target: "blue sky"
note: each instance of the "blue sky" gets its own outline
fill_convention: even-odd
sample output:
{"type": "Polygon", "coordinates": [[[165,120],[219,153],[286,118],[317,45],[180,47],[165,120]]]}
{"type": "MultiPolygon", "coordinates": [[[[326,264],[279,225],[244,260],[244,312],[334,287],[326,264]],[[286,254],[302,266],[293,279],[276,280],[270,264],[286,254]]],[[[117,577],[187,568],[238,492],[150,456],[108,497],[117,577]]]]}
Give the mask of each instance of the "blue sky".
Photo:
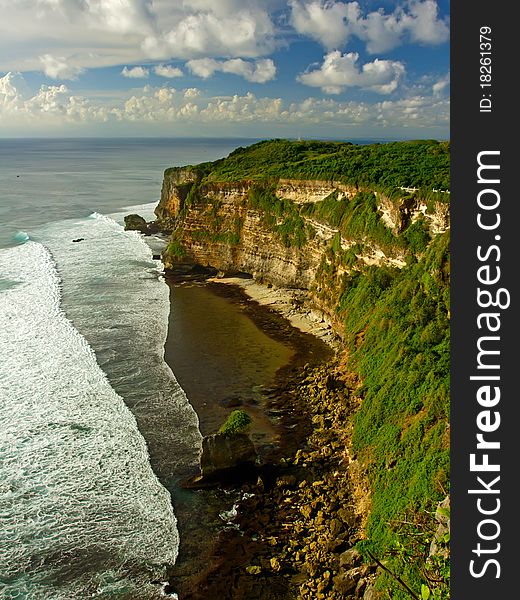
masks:
{"type": "Polygon", "coordinates": [[[21,0],[0,0],[0,136],[190,136],[297,137],[359,139],[449,138],[449,2],[445,0],[362,1],[318,0],[21,0]]]}

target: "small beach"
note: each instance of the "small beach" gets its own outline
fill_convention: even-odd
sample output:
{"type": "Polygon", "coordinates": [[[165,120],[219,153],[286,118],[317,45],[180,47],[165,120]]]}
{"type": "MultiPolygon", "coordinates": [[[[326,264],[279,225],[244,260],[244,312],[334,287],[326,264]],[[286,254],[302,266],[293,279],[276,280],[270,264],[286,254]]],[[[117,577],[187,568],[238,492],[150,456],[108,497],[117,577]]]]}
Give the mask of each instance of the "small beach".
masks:
{"type": "MultiPolygon", "coordinates": [[[[324,363],[333,356],[333,349],[316,335],[295,327],[280,310],[281,304],[297,312],[293,302],[294,290],[275,290],[246,279],[234,278],[204,282],[170,282],[170,319],[168,336],[165,346],[165,359],[174,372],[199,418],[202,435],[215,433],[234,407],[239,406],[252,417],[251,435],[262,463],[268,465],[282,452],[297,448],[309,430],[309,419],[294,407],[288,397],[291,384],[303,371],[324,363]]],[[[180,482],[171,491],[181,540],[178,559],[171,572],[172,590],[178,593],[180,600],[190,597],[200,574],[222,559],[221,552],[226,552],[230,570],[245,549],[235,540],[228,544],[223,540],[236,534],[237,530],[225,522],[225,514],[245,496],[241,485],[205,490],[185,490],[180,482]]],[[[301,323],[309,330],[316,326],[315,322],[300,315],[301,323]]],[[[226,581],[219,584],[220,593],[225,593],[226,581]]]]}

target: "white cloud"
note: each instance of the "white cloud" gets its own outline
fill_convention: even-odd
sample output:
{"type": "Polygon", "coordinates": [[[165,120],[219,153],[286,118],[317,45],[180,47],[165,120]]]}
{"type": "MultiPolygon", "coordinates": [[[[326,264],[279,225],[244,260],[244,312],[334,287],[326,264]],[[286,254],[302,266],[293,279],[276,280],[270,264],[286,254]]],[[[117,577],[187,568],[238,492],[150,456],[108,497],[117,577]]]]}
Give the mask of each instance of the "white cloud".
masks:
{"type": "Polygon", "coordinates": [[[238,122],[242,123],[255,122],[267,122],[271,123],[277,121],[284,116],[283,106],[283,102],[281,98],[258,98],[250,92],[243,96],[237,95],[227,98],[221,98],[211,99],[206,106],[200,112],[200,117],[209,122],[238,122]]]}
{"type": "Polygon", "coordinates": [[[450,83],[450,74],[448,73],[443,77],[442,77],[435,82],[432,86],[432,90],[434,94],[435,95],[439,95],[441,94],[449,87],[450,83]]]}
{"type": "Polygon", "coordinates": [[[194,59],[187,62],[186,65],[191,72],[197,76],[205,79],[210,77],[217,71],[220,64],[217,60],[210,58],[203,58],[199,59],[194,59]]]}
{"type": "Polygon", "coordinates": [[[193,99],[198,97],[202,94],[198,88],[195,88],[191,87],[193,88],[188,88],[184,90],[184,97],[187,98],[193,99]]]}
{"type": "MultiPolygon", "coordinates": [[[[440,18],[437,0],[404,0],[394,3],[394,10],[371,11],[361,7],[360,3],[337,0],[287,0],[254,0],[84,0],[0,0],[0,72],[41,70],[51,78],[68,79],[78,77],[84,69],[119,65],[147,63],[150,59],[165,62],[176,59],[184,60],[210,58],[215,60],[252,59],[267,58],[272,51],[289,41],[290,33],[286,23],[291,23],[296,32],[318,41],[329,50],[342,48],[351,38],[356,37],[365,43],[370,53],[385,52],[405,42],[435,44],[448,40],[449,28],[446,19],[440,18]]],[[[275,77],[273,68],[270,75],[266,65],[261,70],[251,71],[245,63],[230,63],[225,67],[251,81],[267,81],[275,77]]]]}
{"type": "Polygon", "coordinates": [[[396,126],[407,128],[420,126],[423,127],[431,127],[442,123],[449,124],[449,99],[440,99],[430,96],[413,96],[413,97],[392,101],[384,101],[375,105],[378,121],[383,127],[396,126]]]}
{"type": "Polygon", "coordinates": [[[432,0],[428,0],[422,1],[418,0],[410,1],[410,10],[409,14],[405,19],[406,29],[410,32],[410,36],[413,41],[430,44],[437,44],[447,41],[449,37],[449,26],[446,21],[438,19],[438,6],[436,1],[432,0]]]}
{"type": "MultiPolygon", "coordinates": [[[[201,0],[172,1],[168,0],[56,0],[0,0],[0,72],[41,70],[45,67],[39,59],[47,55],[56,57],[70,69],[81,69],[139,63],[152,59],[165,61],[175,58],[188,59],[207,56],[255,58],[269,53],[277,44],[275,27],[268,11],[280,5],[281,0],[222,0],[217,3],[201,0]]],[[[60,71],[67,73],[63,65],[60,71]]],[[[53,68],[49,65],[46,72],[53,68]]]]}
{"type": "Polygon", "coordinates": [[[183,73],[181,69],[177,67],[175,67],[168,65],[159,65],[154,67],[154,73],[159,76],[167,78],[171,78],[182,77],[183,73]]]}
{"type": "MultiPolygon", "coordinates": [[[[89,0],[85,1],[81,0],[69,0],[68,4],[73,4],[79,6],[83,11],[87,13],[88,23],[95,28],[105,29],[116,34],[148,34],[154,30],[154,19],[152,11],[152,3],[146,0],[99,0],[95,1],[89,0]]],[[[64,0],[50,0],[50,4],[57,5],[61,5],[65,4],[64,0]]]]}
{"type": "Polygon", "coordinates": [[[148,36],[143,45],[144,50],[153,58],[161,58],[165,56],[174,56],[187,58],[207,55],[220,56],[235,56],[256,57],[270,52],[274,47],[274,27],[267,12],[259,9],[241,9],[232,14],[218,15],[212,12],[201,12],[185,16],[170,29],[158,35],[148,36]]]}
{"type": "Polygon", "coordinates": [[[276,74],[276,67],[274,63],[271,59],[261,59],[254,61],[248,61],[238,58],[221,61],[210,58],[188,60],[187,65],[191,72],[200,77],[204,78],[208,78],[218,71],[235,74],[240,76],[251,82],[264,83],[273,79],[276,74]]]}
{"type": "Polygon", "coordinates": [[[366,43],[367,50],[371,53],[386,52],[408,41],[426,44],[438,44],[447,41],[449,37],[449,27],[447,21],[438,17],[438,6],[436,0],[409,0],[403,5],[398,6],[390,14],[381,9],[364,14],[358,2],[343,2],[331,0],[313,0],[305,2],[301,0],[290,0],[291,14],[291,22],[297,32],[316,40],[328,49],[339,48],[348,42],[351,37],[357,37],[366,43]]]}
{"type": "Polygon", "coordinates": [[[317,40],[328,48],[335,48],[341,46],[347,40],[349,33],[346,21],[348,9],[347,4],[340,2],[323,2],[319,0],[303,3],[298,0],[289,0],[289,5],[291,8],[291,22],[297,32],[317,40]]]}
{"type": "MultiPolygon", "coordinates": [[[[0,79],[0,125],[4,130],[15,125],[28,127],[30,132],[36,128],[55,128],[64,124],[84,126],[100,123],[109,123],[111,127],[124,127],[125,132],[131,131],[129,124],[160,127],[162,132],[168,124],[189,127],[204,125],[214,131],[228,131],[228,124],[234,123],[243,127],[256,126],[257,133],[270,131],[271,136],[283,126],[300,127],[318,125],[320,133],[326,125],[331,132],[345,131],[345,127],[362,133],[367,127],[388,128],[447,128],[449,121],[449,98],[433,95],[417,95],[402,99],[374,103],[308,98],[300,102],[286,103],[280,98],[258,97],[251,93],[222,97],[203,97],[199,90],[189,88],[180,93],[169,87],[154,88],[148,85],[130,92],[126,97],[103,102],[99,98],[91,99],[75,95],[65,86],[43,86],[33,95],[29,95],[21,75],[9,73],[0,79]]],[[[379,134],[384,137],[382,129],[379,134]]]]}
{"type": "Polygon", "coordinates": [[[150,72],[146,68],[139,66],[134,67],[129,69],[126,65],[121,72],[124,77],[131,78],[147,78],[150,72]]]}
{"type": "Polygon", "coordinates": [[[22,105],[23,107],[24,100],[30,97],[30,93],[27,84],[20,73],[13,73],[9,72],[4,77],[0,78],[0,106],[6,111],[17,111],[22,105]]]}
{"type": "Polygon", "coordinates": [[[8,73],[0,79],[0,124],[10,126],[18,124],[43,125],[53,127],[64,122],[72,123],[77,122],[105,122],[108,118],[109,112],[105,106],[93,104],[83,97],[72,95],[66,85],[52,86],[42,85],[36,94],[31,95],[21,74],[8,73]]]}
{"type": "Polygon", "coordinates": [[[340,93],[347,87],[357,87],[382,94],[388,94],[396,90],[400,80],[406,71],[403,64],[397,61],[382,60],[376,59],[359,67],[358,62],[359,55],[353,52],[342,55],[340,51],[332,51],[326,55],[320,68],[300,74],[297,79],[302,83],[309,86],[321,88],[325,93],[336,94],[340,93]]]}
{"type": "Polygon", "coordinates": [[[50,54],[46,54],[39,57],[44,74],[53,79],[66,79],[70,80],[77,79],[84,69],[80,67],[69,64],[64,57],[55,57],[50,54]]]}

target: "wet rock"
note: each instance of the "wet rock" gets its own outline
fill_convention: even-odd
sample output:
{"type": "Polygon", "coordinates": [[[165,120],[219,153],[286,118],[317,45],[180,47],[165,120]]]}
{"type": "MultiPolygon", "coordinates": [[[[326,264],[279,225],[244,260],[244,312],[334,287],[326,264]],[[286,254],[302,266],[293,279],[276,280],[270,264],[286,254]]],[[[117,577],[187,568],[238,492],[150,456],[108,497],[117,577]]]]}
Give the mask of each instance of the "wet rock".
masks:
{"type": "Polygon", "coordinates": [[[233,396],[223,399],[219,402],[220,405],[226,408],[231,408],[238,407],[243,405],[243,401],[237,396],[233,396]]]}
{"type": "Polygon", "coordinates": [[[333,518],[330,522],[329,527],[330,530],[332,535],[334,536],[340,533],[343,529],[343,523],[337,519],[333,518]]]}
{"type": "Polygon", "coordinates": [[[211,267],[189,262],[184,262],[172,263],[168,260],[164,260],[164,253],[163,256],[163,260],[165,267],[165,274],[169,280],[174,283],[186,281],[203,281],[216,275],[216,269],[211,267]]]}
{"type": "Polygon", "coordinates": [[[344,384],[340,379],[336,378],[333,374],[329,374],[326,379],[325,384],[326,389],[330,391],[335,391],[344,388],[344,384]]]}
{"type": "Polygon", "coordinates": [[[230,474],[229,471],[239,469],[255,468],[257,454],[253,443],[247,434],[239,433],[233,435],[217,434],[207,436],[203,439],[200,463],[201,475],[203,479],[219,479],[220,476],[230,474]]]}
{"type": "Polygon", "coordinates": [[[355,516],[352,512],[351,510],[345,508],[341,508],[336,513],[339,519],[349,527],[354,527],[355,523],[355,516]]]}
{"type": "Polygon", "coordinates": [[[124,217],[125,230],[132,230],[139,231],[142,233],[148,233],[148,225],[145,219],[141,216],[137,214],[131,214],[124,217]]]}
{"type": "Polygon", "coordinates": [[[160,232],[160,228],[158,224],[154,221],[152,221],[147,223],[147,232],[145,232],[149,235],[153,235],[156,234],[160,232]]]}

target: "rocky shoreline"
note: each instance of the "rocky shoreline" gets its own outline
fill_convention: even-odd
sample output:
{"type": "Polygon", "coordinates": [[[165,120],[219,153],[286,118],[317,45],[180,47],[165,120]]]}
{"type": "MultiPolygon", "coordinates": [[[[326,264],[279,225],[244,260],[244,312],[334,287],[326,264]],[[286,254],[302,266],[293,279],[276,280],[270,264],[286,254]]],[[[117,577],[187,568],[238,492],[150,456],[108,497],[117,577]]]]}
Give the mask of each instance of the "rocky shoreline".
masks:
{"type": "Polygon", "coordinates": [[[170,589],[178,594],[179,600],[242,599],[282,600],[295,598],[322,599],[358,598],[372,600],[378,597],[372,586],[377,564],[363,564],[360,554],[352,547],[362,538],[363,522],[368,507],[359,467],[349,454],[352,415],[356,408],[355,391],[357,383],[353,375],[349,375],[329,326],[303,307],[294,292],[269,288],[247,280],[237,281],[233,280],[214,280],[206,284],[233,302],[240,302],[248,315],[263,331],[295,347],[296,353],[290,364],[279,370],[271,388],[266,391],[266,413],[276,419],[280,433],[279,444],[263,451],[253,480],[228,485],[237,501],[229,517],[228,527],[223,528],[216,539],[203,569],[193,573],[179,573],[173,568],[169,579],[170,589]],[[310,341],[318,341],[314,330],[317,324],[329,342],[328,351],[312,351],[310,341]],[[299,319],[302,327],[296,331],[294,319],[299,319]]]}

